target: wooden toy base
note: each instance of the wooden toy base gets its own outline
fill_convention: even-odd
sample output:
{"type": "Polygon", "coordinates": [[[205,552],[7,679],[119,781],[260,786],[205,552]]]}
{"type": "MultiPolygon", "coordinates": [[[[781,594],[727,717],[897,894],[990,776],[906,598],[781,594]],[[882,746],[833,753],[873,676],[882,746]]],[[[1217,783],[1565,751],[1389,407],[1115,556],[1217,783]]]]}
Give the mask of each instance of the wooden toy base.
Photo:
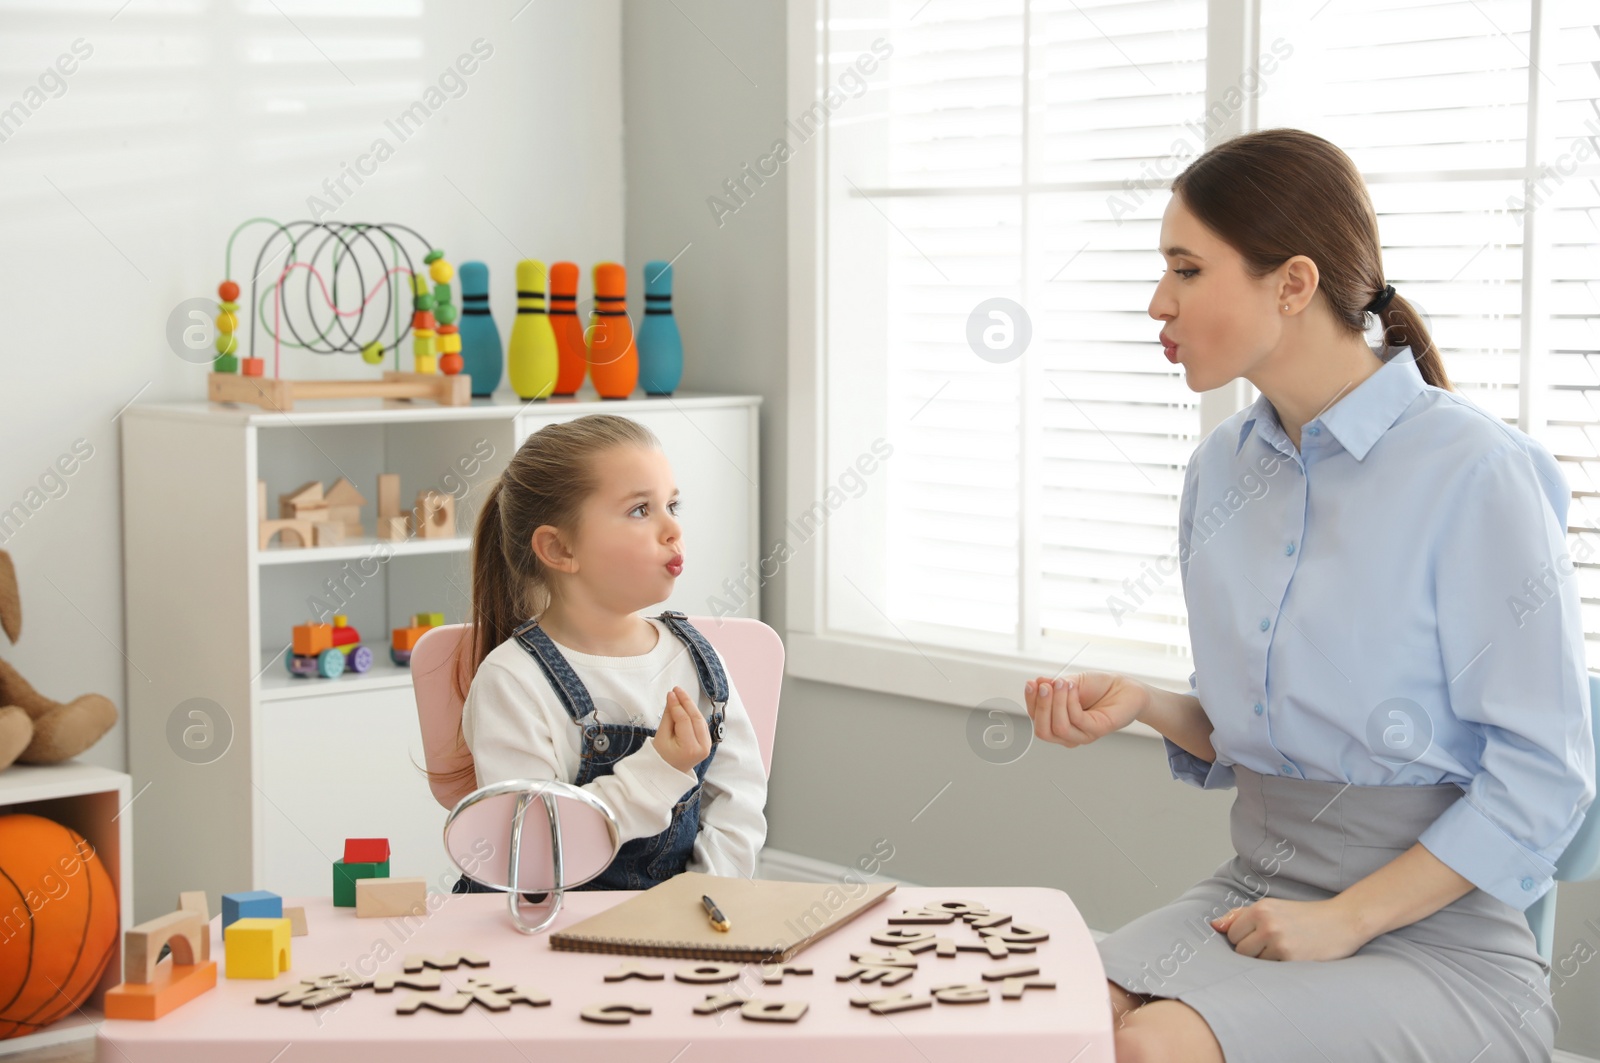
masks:
{"type": "Polygon", "coordinates": [[[121,984],[107,991],[103,1000],[106,1019],[156,1020],[217,986],[217,965],[213,960],[189,966],[172,964],[169,959],[158,964],[150,984],[121,984]]]}
{"type": "Polygon", "coordinates": [[[249,404],[271,411],[290,411],[296,400],[357,398],[379,398],[397,400],[430,399],[443,406],[470,406],[471,378],[465,374],[443,375],[387,370],[382,381],[358,380],[295,380],[213,372],[208,374],[208,397],[210,401],[249,404]]]}

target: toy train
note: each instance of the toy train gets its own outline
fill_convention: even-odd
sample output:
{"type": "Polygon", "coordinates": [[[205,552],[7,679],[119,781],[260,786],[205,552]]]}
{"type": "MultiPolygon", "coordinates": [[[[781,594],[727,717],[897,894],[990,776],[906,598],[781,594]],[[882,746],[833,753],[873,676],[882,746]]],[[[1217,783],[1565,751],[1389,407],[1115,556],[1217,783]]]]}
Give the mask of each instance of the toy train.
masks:
{"type": "Polygon", "coordinates": [[[294,626],[291,651],[286,660],[288,671],[294,676],[334,678],[349,670],[358,674],[366,672],[371,666],[374,655],[369,647],[362,645],[359,631],[348,623],[347,615],[336,614],[332,624],[312,623],[294,626]]]}
{"type": "Polygon", "coordinates": [[[413,615],[411,626],[393,629],[390,654],[393,663],[402,667],[408,667],[412,653],[418,640],[430,628],[444,625],[443,613],[419,613],[413,615]]]}

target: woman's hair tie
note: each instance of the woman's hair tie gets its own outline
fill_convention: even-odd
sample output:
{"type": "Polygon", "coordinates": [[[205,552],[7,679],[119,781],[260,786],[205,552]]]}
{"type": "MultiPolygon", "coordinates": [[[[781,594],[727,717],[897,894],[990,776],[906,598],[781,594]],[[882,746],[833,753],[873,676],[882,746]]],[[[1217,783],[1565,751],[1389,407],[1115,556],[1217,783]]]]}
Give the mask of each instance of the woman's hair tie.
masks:
{"type": "Polygon", "coordinates": [[[1386,284],[1383,290],[1370,302],[1366,305],[1365,310],[1374,314],[1381,313],[1388,305],[1396,293],[1392,284],[1386,284]]]}

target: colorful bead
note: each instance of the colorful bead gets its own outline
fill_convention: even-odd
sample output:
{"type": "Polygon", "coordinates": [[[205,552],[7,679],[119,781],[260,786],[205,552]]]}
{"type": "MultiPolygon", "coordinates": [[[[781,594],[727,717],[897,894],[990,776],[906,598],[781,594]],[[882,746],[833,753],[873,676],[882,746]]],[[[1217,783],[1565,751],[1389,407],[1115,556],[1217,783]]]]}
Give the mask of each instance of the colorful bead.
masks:
{"type": "Polygon", "coordinates": [[[217,328],[220,333],[230,334],[237,330],[237,318],[235,314],[227,311],[223,311],[216,316],[215,323],[217,328]]]}
{"type": "Polygon", "coordinates": [[[436,304],[435,313],[436,319],[442,324],[454,324],[458,317],[458,313],[455,307],[451,303],[436,304]]]}
{"type": "Polygon", "coordinates": [[[453,276],[453,267],[449,262],[440,258],[432,261],[429,270],[430,277],[436,282],[441,284],[449,282],[453,276]]]}
{"type": "Polygon", "coordinates": [[[238,360],[231,354],[225,354],[217,357],[213,363],[213,371],[220,373],[236,373],[238,370],[238,360]]]}
{"type": "Polygon", "coordinates": [[[443,251],[440,249],[432,249],[422,258],[425,264],[431,264],[443,258],[443,251]]]}
{"type": "Polygon", "coordinates": [[[373,341],[365,346],[362,350],[361,355],[364,362],[374,365],[380,364],[384,357],[384,351],[382,341],[373,341]]]}
{"type": "Polygon", "coordinates": [[[233,280],[225,280],[218,286],[218,293],[221,299],[226,302],[231,302],[237,300],[240,292],[239,286],[233,280]]]}
{"type": "Polygon", "coordinates": [[[459,334],[453,331],[447,334],[442,333],[437,337],[439,353],[458,353],[461,349],[461,338],[459,334]]]}
{"type": "Polygon", "coordinates": [[[458,375],[464,367],[464,361],[461,354],[457,353],[443,354],[439,361],[439,369],[446,375],[458,375]]]}
{"type": "Polygon", "coordinates": [[[436,325],[435,317],[429,310],[419,309],[413,314],[412,327],[416,330],[433,330],[436,325]]]}
{"type": "Polygon", "coordinates": [[[260,377],[264,375],[264,360],[257,357],[252,357],[243,359],[243,375],[255,377],[260,377]]]}
{"type": "Polygon", "coordinates": [[[412,286],[414,295],[420,296],[428,293],[428,279],[422,275],[412,274],[412,286]]]}
{"type": "Polygon", "coordinates": [[[225,311],[232,312],[236,312],[238,308],[238,303],[231,301],[225,301],[219,304],[219,309],[225,311]]]}
{"type": "Polygon", "coordinates": [[[236,336],[227,332],[219,332],[215,342],[216,349],[220,355],[232,355],[238,350],[238,340],[236,336]]]}
{"type": "Polygon", "coordinates": [[[433,296],[427,292],[414,297],[413,303],[415,311],[432,311],[436,305],[433,296]]]}

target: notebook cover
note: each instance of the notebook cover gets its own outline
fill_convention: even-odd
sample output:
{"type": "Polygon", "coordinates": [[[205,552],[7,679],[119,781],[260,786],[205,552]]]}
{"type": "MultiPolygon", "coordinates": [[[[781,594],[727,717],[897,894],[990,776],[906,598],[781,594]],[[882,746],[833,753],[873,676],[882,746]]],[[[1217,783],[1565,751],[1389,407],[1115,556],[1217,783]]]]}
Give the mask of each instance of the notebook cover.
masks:
{"type": "Polygon", "coordinates": [[[883,900],[896,886],[891,883],[827,883],[756,880],[685,872],[610,908],[548,936],[552,949],[657,956],[745,963],[785,963],[808,945],[835,930],[883,900]],[[709,894],[731,925],[726,933],[713,928],[700,899],[709,894]]]}

